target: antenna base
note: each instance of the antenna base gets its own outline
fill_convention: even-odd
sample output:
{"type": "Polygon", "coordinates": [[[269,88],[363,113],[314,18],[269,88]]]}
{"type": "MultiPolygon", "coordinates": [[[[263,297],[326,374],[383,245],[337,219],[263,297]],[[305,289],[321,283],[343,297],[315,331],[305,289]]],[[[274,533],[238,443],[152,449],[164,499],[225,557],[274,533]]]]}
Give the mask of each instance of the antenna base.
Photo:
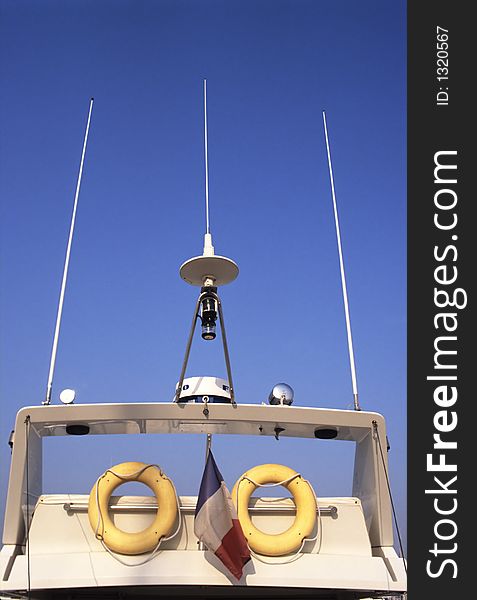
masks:
{"type": "Polygon", "coordinates": [[[191,285],[202,287],[209,280],[213,280],[213,286],[221,286],[229,283],[233,281],[237,278],[239,271],[237,264],[231,259],[221,256],[200,256],[192,258],[181,265],[180,270],[180,275],[182,279],[191,285]]]}

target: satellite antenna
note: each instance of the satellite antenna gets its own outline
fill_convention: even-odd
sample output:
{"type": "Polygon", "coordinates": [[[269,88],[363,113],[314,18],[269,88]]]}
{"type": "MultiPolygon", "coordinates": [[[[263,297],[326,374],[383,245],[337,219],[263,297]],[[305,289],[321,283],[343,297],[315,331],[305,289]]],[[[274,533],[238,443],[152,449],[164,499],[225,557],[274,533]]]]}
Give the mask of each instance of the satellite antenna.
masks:
{"type": "Polygon", "coordinates": [[[224,355],[226,365],[231,403],[235,405],[234,391],[222,307],[217,288],[235,280],[239,272],[237,264],[227,257],[215,255],[210,229],[209,206],[208,134],[207,119],[207,82],[204,78],[203,86],[204,102],[204,143],[205,165],[205,204],[206,226],[204,237],[204,246],[202,256],[193,257],[182,264],[180,268],[180,275],[182,279],[191,285],[200,287],[201,291],[196,303],[182,368],[174,399],[175,403],[179,401],[183,387],[184,379],[197,320],[200,319],[202,324],[202,339],[207,340],[213,340],[216,336],[216,322],[218,313],[221,330],[224,355]]]}
{"type": "Polygon", "coordinates": [[[346,324],[350,365],[352,382],[354,409],[358,411],[361,410],[359,403],[355,363],[350,319],[348,298],[345,273],[340,230],[333,174],[330,147],[328,135],[326,116],[325,111],[323,111],[323,121],[327,152],[333,206],[336,232],[339,258],[343,298],[346,324]]]}
{"type": "Polygon", "coordinates": [[[83,170],[86,149],[88,138],[94,98],[91,98],[89,108],[80,164],[76,188],[67,246],[62,280],[60,292],[58,308],[52,348],[47,386],[45,400],[41,403],[44,405],[49,405],[51,401],[52,389],[55,366],[62,314],[65,293],[70,259],[71,249],[75,225],[76,215],[83,170]]]}

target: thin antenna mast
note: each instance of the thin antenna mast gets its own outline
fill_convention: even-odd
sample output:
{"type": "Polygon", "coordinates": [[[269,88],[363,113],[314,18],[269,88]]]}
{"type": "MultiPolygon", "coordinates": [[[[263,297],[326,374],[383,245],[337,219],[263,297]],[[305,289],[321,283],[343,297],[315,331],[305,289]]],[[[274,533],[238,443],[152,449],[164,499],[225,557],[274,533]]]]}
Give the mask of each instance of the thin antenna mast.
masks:
{"type": "Polygon", "coordinates": [[[205,162],[205,186],[206,208],[206,234],[210,234],[209,209],[209,192],[208,169],[208,139],[207,116],[207,81],[208,80],[204,79],[204,140],[205,162]]]}
{"type": "Polygon", "coordinates": [[[54,336],[50,364],[47,387],[45,400],[43,402],[44,406],[50,404],[51,400],[53,380],[57,350],[61,321],[69,264],[73,236],[80,189],[85,155],[93,106],[94,98],[90,98],[90,102],[88,116],[81,157],[80,165],[77,182],[70,228],[63,273],[54,336]]]}
{"type": "Polygon", "coordinates": [[[341,278],[347,333],[349,355],[352,383],[354,403],[354,410],[361,410],[359,403],[354,354],[350,320],[347,290],[342,249],[341,238],[336,198],[329,141],[325,111],[323,111],[323,120],[328,160],[329,172],[333,204],[337,240],[341,278]]]}
{"type": "Polygon", "coordinates": [[[204,120],[204,143],[205,165],[205,195],[206,231],[204,237],[204,245],[203,256],[214,256],[214,248],[212,244],[212,237],[210,231],[209,206],[209,187],[208,152],[208,138],[207,115],[207,80],[203,79],[203,84],[204,120]]]}

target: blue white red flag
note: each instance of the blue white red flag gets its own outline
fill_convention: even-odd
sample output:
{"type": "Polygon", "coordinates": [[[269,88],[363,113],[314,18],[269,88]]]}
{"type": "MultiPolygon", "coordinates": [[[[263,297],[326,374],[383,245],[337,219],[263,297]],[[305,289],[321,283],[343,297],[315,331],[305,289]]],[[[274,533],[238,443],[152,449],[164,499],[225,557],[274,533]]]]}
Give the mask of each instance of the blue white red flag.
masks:
{"type": "Polygon", "coordinates": [[[250,552],[229,492],[226,487],[221,474],[210,450],[208,456],[201,483],[195,515],[194,532],[198,539],[206,545],[209,550],[215,553],[229,571],[238,579],[242,578],[243,567],[250,559],[250,552]]]}

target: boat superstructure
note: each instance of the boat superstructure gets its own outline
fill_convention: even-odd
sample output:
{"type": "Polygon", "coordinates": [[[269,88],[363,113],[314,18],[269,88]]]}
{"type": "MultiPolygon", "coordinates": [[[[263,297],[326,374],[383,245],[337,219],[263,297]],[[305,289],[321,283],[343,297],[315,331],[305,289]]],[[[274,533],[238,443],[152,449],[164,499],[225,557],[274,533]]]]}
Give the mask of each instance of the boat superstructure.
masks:
{"type": "MultiPolygon", "coordinates": [[[[291,597],[360,598],[405,592],[406,587],[405,565],[393,548],[392,514],[386,473],[387,465],[386,452],[381,453],[386,431],[384,417],[374,412],[268,405],[210,403],[205,416],[203,402],[147,403],[31,406],[19,411],[16,421],[0,568],[0,591],[18,595],[30,587],[31,598],[149,597],[168,597],[187,594],[193,597],[291,597]],[[319,516],[316,521],[315,540],[305,543],[298,557],[254,557],[245,567],[242,579],[236,582],[215,556],[198,545],[193,526],[196,496],[180,496],[181,525],[176,537],[164,543],[151,561],[138,566],[125,566],[112,557],[97,539],[88,521],[88,494],[42,494],[42,441],[46,437],[76,435],[183,435],[191,432],[218,435],[308,438],[311,452],[317,439],[345,440],[356,445],[352,497],[318,498],[319,516]]],[[[294,519],[295,507],[290,498],[271,503],[252,497],[249,512],[259,528],[263,524],[277,532],[285,530],[294,519]]],[[[111,511],[116,522],[141,530],[145,517],[157,509],[154,497],[112,497],[111,511]]],[[[143,556],[128,557],[128,563],[142,562],[143,556]]]]}

